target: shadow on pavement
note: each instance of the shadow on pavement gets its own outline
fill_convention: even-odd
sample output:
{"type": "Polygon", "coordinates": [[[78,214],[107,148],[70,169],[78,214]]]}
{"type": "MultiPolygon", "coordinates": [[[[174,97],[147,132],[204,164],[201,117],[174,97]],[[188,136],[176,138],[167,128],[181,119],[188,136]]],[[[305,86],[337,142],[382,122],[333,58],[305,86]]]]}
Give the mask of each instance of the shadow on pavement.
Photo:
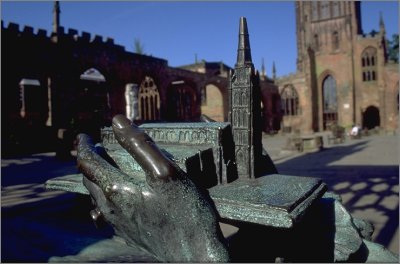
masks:
{"type": "Polygon", "coordinates": [[[30,156],[20,158],[2,159],[1,166],[1,187],[21,184],[42,183],[51,178],[77,173],[76,161],[75,159],[68,161],[60,161],[55,158],[55,153],[43,153],[39,154],[35,154],[30,156]]]}
{"type": "Polygon", "coordinates": [[[87,197],[81,197],[74,194],[66,193],[54,197],[50,200],[43,201],[20,205],[7,208],[2,208],[2,221],[1,225],[2,231],[1,262],[48,262],[52,257],[59,256],[63,256],[76,255],[87,247],[105,239],[113,237],[114,231],[108,226],[100,230],[96,228],[89,216],[89,212],[91,208],[90,201],[87,197]]]}
{"type": "Polygon", "coordinates": [[[373,237],[374,242],[382,244],[398,254],[398,246],[389,247],[396,234],[399,224],[399,165],[373,165],[380,163],[373,160],[363,162],[370,165],[353,165],[354,159],[350,161],[349,156],[361,151],[375,151],[368,145],[368,140],[364,140],[350,145],[339,145],[328,148],[318,152],[305,154],[276,164],[278,171],[282,174],[320,178],[328,185],[328,190],[340,195],[346,208],[352,215],[369,221],[375,225],[375,231],[373,237]]]}

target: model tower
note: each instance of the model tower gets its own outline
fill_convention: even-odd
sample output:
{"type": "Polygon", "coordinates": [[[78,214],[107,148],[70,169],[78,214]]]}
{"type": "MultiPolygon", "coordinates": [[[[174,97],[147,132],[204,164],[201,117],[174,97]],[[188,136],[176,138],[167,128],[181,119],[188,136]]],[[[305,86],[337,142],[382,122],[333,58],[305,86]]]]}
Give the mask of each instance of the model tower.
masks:
{"type": "Polygon", "coordinates": [[[237,56],[237,61],[233,72],[230,77],[229,98],[230,105],[229,120],[232,126],[232,130],[235,143],[235,153],[239,179],[248,178],[255,178],[261,175],[260,164],[262,152],[261,131],[261,120],[259,74],[255,72],[251,57],[251,53],[246,18],[240,17],[239,40],[237,56]]]}

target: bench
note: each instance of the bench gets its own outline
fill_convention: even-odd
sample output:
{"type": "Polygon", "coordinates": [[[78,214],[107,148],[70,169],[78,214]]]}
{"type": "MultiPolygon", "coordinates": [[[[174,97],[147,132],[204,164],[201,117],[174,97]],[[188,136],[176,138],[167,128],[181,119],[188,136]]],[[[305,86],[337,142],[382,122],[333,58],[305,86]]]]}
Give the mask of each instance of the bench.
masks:
{"type": "Polygon", "coordinates": [[[285,149],[291,150],[295,150],[301,152],[315,152],[321,150],[323,147],[323,141],[322,136],[318,135],[303,135],[295,134],[287,138],[285,149]]]}
{"type": "Polygon", "coordinates": [[[334,125],[330,127],[330,130],[332,134],[329,138],[328,136],[328,142],[329,144],[333,144],[344,143],[345,141],[345,128],[337,125],[334,125]]]}

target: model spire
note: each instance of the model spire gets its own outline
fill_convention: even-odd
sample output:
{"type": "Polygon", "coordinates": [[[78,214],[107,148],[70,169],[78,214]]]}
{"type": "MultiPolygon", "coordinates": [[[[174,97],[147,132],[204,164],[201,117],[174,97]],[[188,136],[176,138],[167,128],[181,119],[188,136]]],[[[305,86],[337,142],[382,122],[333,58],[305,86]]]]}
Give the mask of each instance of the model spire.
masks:
{"type": "Polygon", "coordinates": [[[250,49],[249,36],[247,26],[247,22],[245,17],[241,17],[240,19],[239,32],[239,41],[237,55],[237,61],[236,65],[238,66],[245,65],[252,65],[251,51],[250,49]]]}
{"type": "Polygon", "coordinates": [[[231,124],[234,141],[238,178],[257,178],[263,174],[262,151],[261,111],[260,106],[261,93],[259,84],[260,78],[259,73],[255,70],[252,62],[247,27],[246,19],[242,16],[240,19],[238,51],[237,63],[230,79],[229,98],[230,105],[229,114],[229,120],[231,124]]]}

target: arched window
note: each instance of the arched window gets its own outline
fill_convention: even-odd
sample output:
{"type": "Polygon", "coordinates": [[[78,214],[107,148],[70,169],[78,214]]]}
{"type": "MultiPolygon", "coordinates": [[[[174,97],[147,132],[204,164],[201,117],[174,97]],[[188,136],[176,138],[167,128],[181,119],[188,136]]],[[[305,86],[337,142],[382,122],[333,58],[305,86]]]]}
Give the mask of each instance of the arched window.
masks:
{"type": "Polygon", "coordinates": [[[322,19],[326,19],[330,17],[330,1],[321,1],[320,4],[320,18],[322,19]]]}
{"type": "Polygon", "coordinates": [[[318,1],[315,1],[311,2],[311,10],[312,8],[311,13],[312,11],[311,15],[311,19],[312,21],[317,20],[318,20],[318,9],[319,3],[318,1]]]}
{"type": "Polygon", "coordinates": [[[158,90],[155,84],[153,79],[147,76],[146,76],[144,81],[141,84],[139,90],[138,102],[139,106],[138,105],[139,113],[139,119],[143,121],[147,121],[158,120],[160,119],[160,98],[158,90]]]}
{"type": "Polygon", "coordinates": [[[332,44],[333,50],[338,50],[339,48],[340,43],[339,34],[337,31],[334,31],[332,34],[332,44]]]}
{"type": "Polygon", "coordinates": [[[314,34],[314,35],[313,39],[314,38],[313,42],[314,40],[314,45],[315,51],[318,51],[319,49],[320,44],[319,42],[319,38],[318,34],[314,34]]]}
{"type": "Polygon", "coordinates": [[[295,89],[291,84],[283,89],[281,94],[282,106],[283,115],[290,116],[296,115],[300,114],[299,107],[299,98],[297,93],[295,89]]]}
{"type": "Polygon", "coordinates": [[[332,4],[332,16],[335,17],[339,16],[340,14],[340,12],[339,1],[333,1],[332,4]]]}
{"type": "MultiPolygon", "coordinates": [[[[219,88],[213,84],[209,84],[205,86],[205,87],[207,99],[206,104],[201,106],[201,113],[209,117],[214,120],[221,122],[225,121],[224,120],[224,119],[223,96],[219,88]]],[[[232,98],[232,104],[236,105],[233,100],[232,98]]]]}
{"type": "Polygon", "coordinates": [[[336,83],[335,79],[330,75],[328,75],[324,80],[322,83],[323,101],[323,123],[324,129],[328,128],[329,126],[330,125],[336,123],[338,118],[337,117],[337,102],[336,83]]]}
{"type": "Polygon", "coordinates": [[[371,47],[367,47],[363,52],[361,56],[362,75],[362,79],[364,82],[375,81],[377,80],[377,76],[376,57],[377,53],[376,48],[371,47]]]}

